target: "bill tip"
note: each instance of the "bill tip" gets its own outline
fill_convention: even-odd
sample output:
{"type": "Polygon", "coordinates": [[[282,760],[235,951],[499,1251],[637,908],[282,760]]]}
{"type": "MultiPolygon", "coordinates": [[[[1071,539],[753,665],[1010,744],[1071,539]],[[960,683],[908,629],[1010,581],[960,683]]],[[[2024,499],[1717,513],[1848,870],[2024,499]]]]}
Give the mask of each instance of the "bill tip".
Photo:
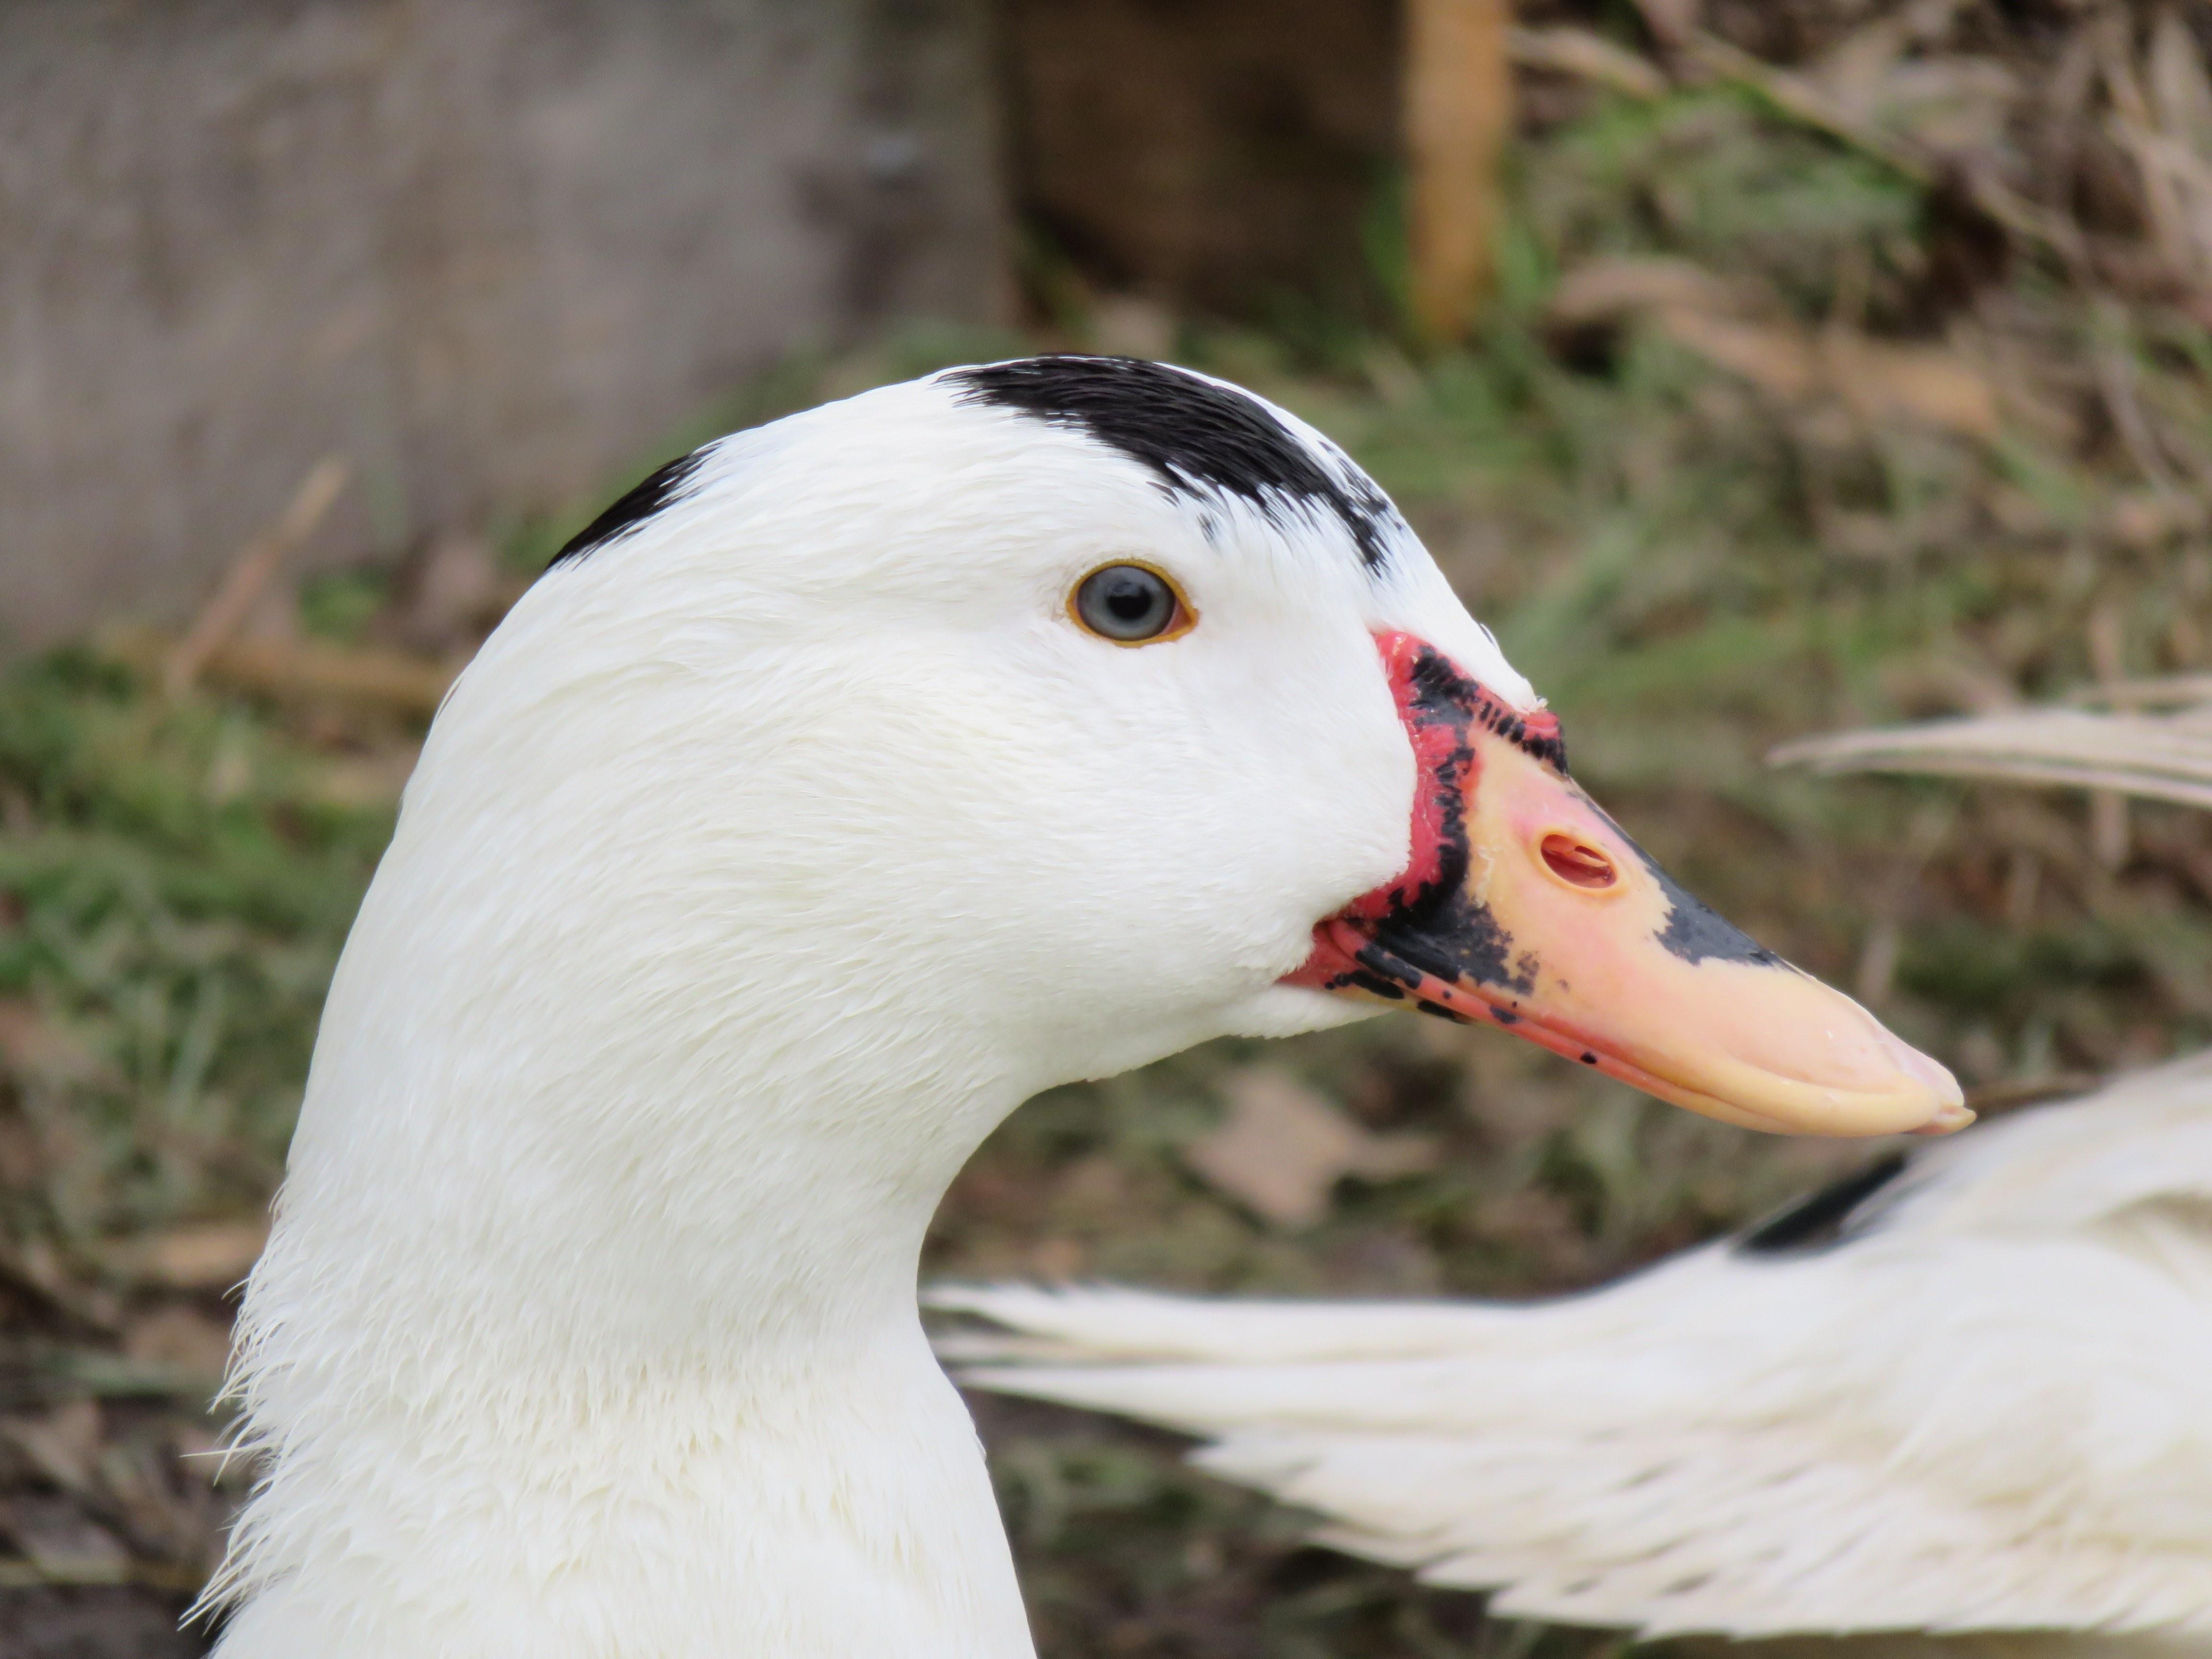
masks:
{"type": "Polygon", "coordinates": [[[1976,1113],[1961,1102],[1945,1102],[1927,1121],[1911,1133],[1924,1136],[1947,1135],[1964,1127],[1976,1121],[1976,1113]]]}

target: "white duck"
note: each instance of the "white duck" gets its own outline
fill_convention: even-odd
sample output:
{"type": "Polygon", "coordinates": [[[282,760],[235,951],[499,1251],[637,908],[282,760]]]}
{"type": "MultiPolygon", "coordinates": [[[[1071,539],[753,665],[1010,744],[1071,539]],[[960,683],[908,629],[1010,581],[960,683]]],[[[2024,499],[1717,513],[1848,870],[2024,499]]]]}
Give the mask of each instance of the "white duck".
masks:
{"type": "Polygon", "coordinates": [[[1119,359],[1034,359],[894,386],[719,441],[655,474],[580,536],[492,636],[441,710],[333,983],[271,1240],[246,1292],[236,1380],[262,1473],[212,1599],[229,1611],[222,1659],[495,1655],[1003,1659],[1031,1646],[973,1429],[921,1332],[914,1287],[922,1232],[946,1184],[988,1129],[1037,1090],[1138,1065],[1216,1034],[1303,1031],[1407,999],[1506,1025],[1695,1108],[1759,1126],[1848,1133],[1954,1127],[1966,1117],[1948,1075],[1683,896],[1565,778],[1553,725],[1375,487],[1318,434],[1218,381],[1119,359]]]}

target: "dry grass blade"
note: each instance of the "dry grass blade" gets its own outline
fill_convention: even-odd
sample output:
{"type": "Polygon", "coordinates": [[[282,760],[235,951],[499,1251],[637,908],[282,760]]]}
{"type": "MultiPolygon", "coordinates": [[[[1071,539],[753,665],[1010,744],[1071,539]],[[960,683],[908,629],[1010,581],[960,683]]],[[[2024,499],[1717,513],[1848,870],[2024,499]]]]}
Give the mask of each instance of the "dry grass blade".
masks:
{"type": "Polygon", "coordinates": [[[1508,52],[1516,65],[1573,76],[1632,98],[1651,99],[1662,95],[1670,85],[1665,74],[1646,59],[1588,30],[1567,26],[1545,28],[1513,27],[1507,31],[1508,52]]]}
{"type": "Polygon", "coordinates": [[[1785,320],[1758,319],[1745,313],[1770,308],[1749,285],[1735,284],[1687,259],[1650,257],[1599,258],[1574,268],[1559,282],[1548,311],[1553,324],[1571,327],[1637,313],[1648,314],[1674,342],[1784,402],[1800,403],[1823,397],[1838,399],[1863,421],[1874,424],[1900,417],[1978,439],[1995,438],[2002,423],[1996,386],[1983,368],[1951,347],[1893,343],[1837,322],[1815,332],[1785,320]]]}
{"type": "Polygon", "coordinates": [[[1825,774],[1872,772],[1972,777],[2104,790],[2212,809],[2212,720],[2197,710],[2176,715],[2105,714],[2061,708],[2010,713],[1803,739],[1778,747],[1768,757],[1774,764],[1807,764],[1825,774]]]}
{"type": "Polygon", "coordinates": [[[1661,326],[1674,341],[1784,402],[1802,402],[1825,393],[1840,398],[1860,419],[1874,424],[1898,417],[1985,441],[1996,437],[2001,426],[1995,390],[1978,368],[1948,348],[1891,345],[1838,325],[1814,335],[1789,326],[1741,321],[1670,306],[1656,312],[1661,326]]]}
{"type": "MultiPolygon", "coordinates": [[[[237,640],[217,644],[198,666],[196,674],[211,683],[283,701],[325,699],[385,708],[406,715],[428,716],[434,714],[458,671],[454,665],[387,649],[343,647],[317,640],[270,639],[237,640]]],[[[161,635],[143,629],[120,626],[106,630],[97,641],[103,656],[142,672],[167,659],[171,648],[161,635]]]]}
{"type": "MultiPolygon", "coordinates": [[[[1774,66],[1711,33],[1698,33],[1688,44],[1689,60],[1707,76],[1752,90],[1779,115],[1826,134],[1879,161],[1921,186],[1932,186],[1946,171],[1942,159],[1917,137],[1888,130],[1854,108],[1820,81],[1774,66]]],[[[2019,196],[1985,167],[1970,167],[1959,178],[1978,208],[2014,237],[2072,258],[2079,254],[2079,234],[2070,221],[2019,196]]],[[[1973,74],[1955,75],[1982,104],[2002,103],[1993,85],[1972,86],[1973,74]]],[[[1996,118],[1992,113],[1980,123],[1988,127],[1996,118]]]]}
{"type": "Polygon", "coordinates": [[[1758,308],[1760,295],[1743,292],[1717,274],[1686,258],[1660,256],[1617,256],[1595,258],[1575,267],[1562,276],[1551,298],[1547,315],[1553,324],[1571,327],[1612,320],[1624,315],[1645,311],[1685,311],[1719,316],[1732,316],[1758,308]]]}
{"type": "Polygon", "coordinates": [[[231,1223],[200,1224],[126,1241],[106,1253],[105,1265],[110,1271],[138,1282],[191,1291],[227,1291],[244,1279],[266,1244],[268,1230],[265,1221],[257,1219],[231,1223]]]}
{"type": "Polygon", "coordinates": [[[2212,674],[2194,673],[2135,679],[2117,679],[2078,693],[2076,700],[2084,705],[2118,708],[2177,708],[2212,703],[2212,674]]]}
{"type": "Polygon", "coordinates": [[[2109,14],[2097,28],[2104,77],[2112,106],[2108,126],[2112,138],[2136,165],[2154,242],[2175,276],[2200,287],[2212,280],[2212,82],[2194,39],[2178,12],[2169,9],[2157,18],[2140,65],[2135,61],[2124,14],[2109,14]]]}
{"type": "Polygon", "coordinates": [[[169,655],[164,667],[164,683],[173,696],[189,688],[210,659],[237,630],[286,557],[313,533],[350,477],[350,466],[338,456],[325,456],[309,471],[278,520],[240,551],[215,594],[169,655]]]}
{"type": "Polygon", "coordinates": [[[1700,33],[1692,42],[1692,58],[1700,70],[1719,80],[1741,85],[1756,93],[1780,113],[1877,158],[1923,185],[1933,182],[1936,174],[1926,159],[1891,135],[1881,131],[1842,106],[1826,89],[1802,76],[1773,66],[1711,33],[1700,33]]]}
{"type": "Polygon", "coordinates": [[[198,1589],[206,1575],[198,1567],[138,1562],[106,1563],[42,1562],[27,1559],[0,1557],[0,1589],[136,1585],[183,1595],[198,1589]]]}
{"type": "Polygon", "coordinates": [[[312,641],[236,641],[212,654],[206,667],[210,678],[242,690],[282,698],[320,696],[387,707],[400,713],[426,716],[434,714],[456,673],[451,665],[385,650],[342,647],[312,641]]]}

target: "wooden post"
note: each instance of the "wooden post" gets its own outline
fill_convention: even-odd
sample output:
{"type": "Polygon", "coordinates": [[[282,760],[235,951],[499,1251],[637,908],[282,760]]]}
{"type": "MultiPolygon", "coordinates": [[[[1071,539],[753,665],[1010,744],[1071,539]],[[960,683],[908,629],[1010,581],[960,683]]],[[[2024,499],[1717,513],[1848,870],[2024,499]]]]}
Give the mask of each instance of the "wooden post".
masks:
{"type": "Polygon", "coordinates": [[[1432,342],[1449,343],[1465,338],[1493,278],[1493,244],[1499,213],[1499,162],[1512,122],[1513,95],[1507,47],[1510,0],[1406,0],[1405,133],[1408,165],[1411,298],[1416,325],[1432,342]]]}

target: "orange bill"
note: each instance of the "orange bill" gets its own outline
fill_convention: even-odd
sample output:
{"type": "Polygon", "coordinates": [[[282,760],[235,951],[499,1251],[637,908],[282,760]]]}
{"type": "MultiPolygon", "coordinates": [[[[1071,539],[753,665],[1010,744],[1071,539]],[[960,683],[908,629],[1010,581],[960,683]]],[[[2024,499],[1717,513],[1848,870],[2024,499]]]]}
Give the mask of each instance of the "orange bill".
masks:
{"type": "Polygon", "coordinates": [[[1413,864],[1404,875],[1318,927],[1314,956],[1292,979],[1346,994],[1401,1001],[1446,1018],[1494,1024],[1671,1103],[1720,1120],[1761,1130],[1841,1136],[1948,1132],[1972,1120],[1947,1069],[1899,1040],[1855,1002],[1765,950],[1683,890],[1569,778],[1554,718],[1514,710],[1420,640],[1389,634],[1380,641],[1423,772],[1416,800],[1413,864]]]}

